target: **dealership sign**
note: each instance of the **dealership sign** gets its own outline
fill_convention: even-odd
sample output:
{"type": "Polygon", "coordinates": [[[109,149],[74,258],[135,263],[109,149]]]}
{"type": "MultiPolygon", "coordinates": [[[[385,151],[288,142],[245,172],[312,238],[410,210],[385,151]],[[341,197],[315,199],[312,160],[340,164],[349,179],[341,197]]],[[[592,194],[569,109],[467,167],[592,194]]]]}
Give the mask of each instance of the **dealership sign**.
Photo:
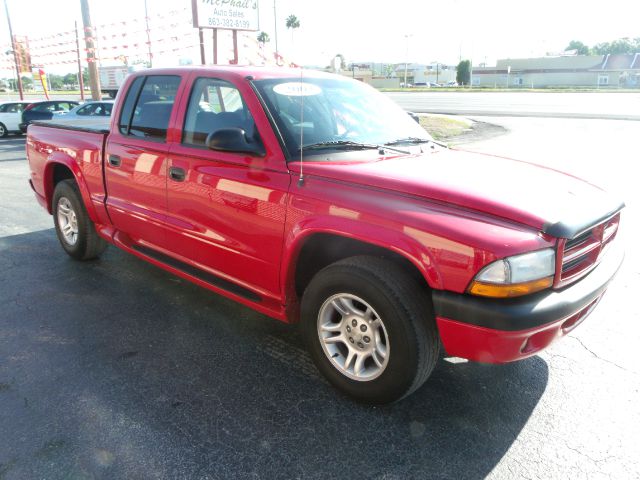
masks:
{"type": "Polygon", "coordinates": [[[258,15],[258,0],[192,0],[193,16],[193,25],[197,28],[218,28],[222,29],[256,31],[259,30],[258,15]]]}

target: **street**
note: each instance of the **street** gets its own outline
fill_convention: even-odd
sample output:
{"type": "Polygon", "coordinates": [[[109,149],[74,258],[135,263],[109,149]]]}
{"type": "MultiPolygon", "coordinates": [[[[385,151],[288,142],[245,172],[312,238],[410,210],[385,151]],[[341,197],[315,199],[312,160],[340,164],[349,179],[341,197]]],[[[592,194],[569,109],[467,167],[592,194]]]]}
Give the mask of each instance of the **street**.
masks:
{"type": "Polygon", "coordinates": [[[583,93],[531,92],[493,92],[489,91],[471,92],[410,92],[387,92],[386,94],[404,108],[419,113],[438,113],[464,115],[542,117],[548,118],[552,117],[565,118],[634,120],[640,120],[640,93],[608,92],[583,93]]]}
{"type": "MultiPolygon", "coordinates": [[[[633,247],[640,232],[640,192],[637,188],[639,121],[578,118],[525,118],[484,116],[493,112],[533,112],[586,117],[594,115],[640,119],[640,94],[583,94],[596,101],[583,102],[577,93],[562,101],[553,94],[512,94],[514,99],[492,103],[493,93],[412,94],[412,110],[428,104],[429,111],[484,110],[477,120],[505,126],[507,134],[459,146],[466,149],[515,157],[571,172],[618,193],[626,202],[620,241],[626,240],[627,260],[597,309],[581,326],[542,354],[514,364],[489,365],[441,360],[426,385],[404,401],[385,407],[365,407],[339,395],[319,376],[304,349],[295,326],[284,325],[180,279],[111,246],[98,261],[80,263],[67,258],[57,241],[51,217],[38,205],[28,185],[29,170],[24,154],[24,136],[0,139],[0,401],[0,479],[127,478],[145,479],[292,478],[370,478],[391,479],[640,478],[640,365],[635,354],[640,337],[640,313],[634,302],[640,278],[640,254],[633,247]],[[542,106],[535,104],[540,95],[550,102],[542,106]]],[[[391,94],[402,105],[407,94],[391,94]]]]}

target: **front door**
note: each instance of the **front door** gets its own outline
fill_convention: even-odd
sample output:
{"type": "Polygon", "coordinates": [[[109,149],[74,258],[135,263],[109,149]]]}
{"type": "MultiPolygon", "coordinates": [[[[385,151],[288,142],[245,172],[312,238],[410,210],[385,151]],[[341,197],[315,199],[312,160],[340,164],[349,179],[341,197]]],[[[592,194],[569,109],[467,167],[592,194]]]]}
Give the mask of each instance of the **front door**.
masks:
{"type": "MultiPolygon", "coordinates": [[[[233,294],[243,290],[234,290],[233,284],[254,293],[254,298],[244,295],[257,302],[255,295],[279,300],[279,273],[287,195],[290,177],[282,157],[279,163],[273,159],[281,152],[268,152],[263,156],[214,151],[205,146],[207,136],[214,131],[225,128],[242,128],[251,142],[263,142],[265,135],[274,135],[268,127],[259,132],[246,100],[233,83],[206,75],[202,76],[194,79],[186,111],[181,138],[173,144],[170,154],[167,188],[168,209],[167,230],[171,250],[190,263],[222,279],[233,294]]],[[[258,104],[254,96],[251,101],[258,104]]]]}

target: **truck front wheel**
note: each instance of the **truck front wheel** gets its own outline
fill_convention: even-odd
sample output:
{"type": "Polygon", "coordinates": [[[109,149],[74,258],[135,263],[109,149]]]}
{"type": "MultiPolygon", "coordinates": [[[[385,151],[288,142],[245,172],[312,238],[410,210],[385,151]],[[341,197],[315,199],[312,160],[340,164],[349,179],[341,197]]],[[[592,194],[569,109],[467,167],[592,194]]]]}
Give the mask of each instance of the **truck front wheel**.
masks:
{"type": "Polygon", "coordinates": [[[67,179],[59,182],[55,188],[52,203],[52,208],[56,233],[61,245],[68,255],[77,260],[88,260],[98,257],[105,249],[107,244],[97,233],[93,224],[86,211],[77,185],[74,180],[67,179]]]}
{"type": "Polygon", "coordinates": [[[393,402],[408,395],[421,386],[431,373],[438,359],[439,341],[430,297],[418,281],[393,262],[378,257],[358,256],[340,261],[328,266],[315,275],[303,295],[301,312],[302,332],[316,366],[335,387],[362,402],[378,404],[393,402]]]}

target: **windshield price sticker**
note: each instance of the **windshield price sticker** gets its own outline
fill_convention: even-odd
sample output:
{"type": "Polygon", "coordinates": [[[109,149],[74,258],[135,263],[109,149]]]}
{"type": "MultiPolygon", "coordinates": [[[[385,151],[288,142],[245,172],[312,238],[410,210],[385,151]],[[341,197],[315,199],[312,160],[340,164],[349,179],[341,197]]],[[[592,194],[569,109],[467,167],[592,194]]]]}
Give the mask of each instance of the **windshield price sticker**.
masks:
{"type": "Polygon", "coordinates": [[[311,84],[299,82],[287,82],[289,83],[284,83],[274,86],[273,91],[279,95],[290,96],[309,96],[321,94],[323,92],[319,86],[311,84]]]}

